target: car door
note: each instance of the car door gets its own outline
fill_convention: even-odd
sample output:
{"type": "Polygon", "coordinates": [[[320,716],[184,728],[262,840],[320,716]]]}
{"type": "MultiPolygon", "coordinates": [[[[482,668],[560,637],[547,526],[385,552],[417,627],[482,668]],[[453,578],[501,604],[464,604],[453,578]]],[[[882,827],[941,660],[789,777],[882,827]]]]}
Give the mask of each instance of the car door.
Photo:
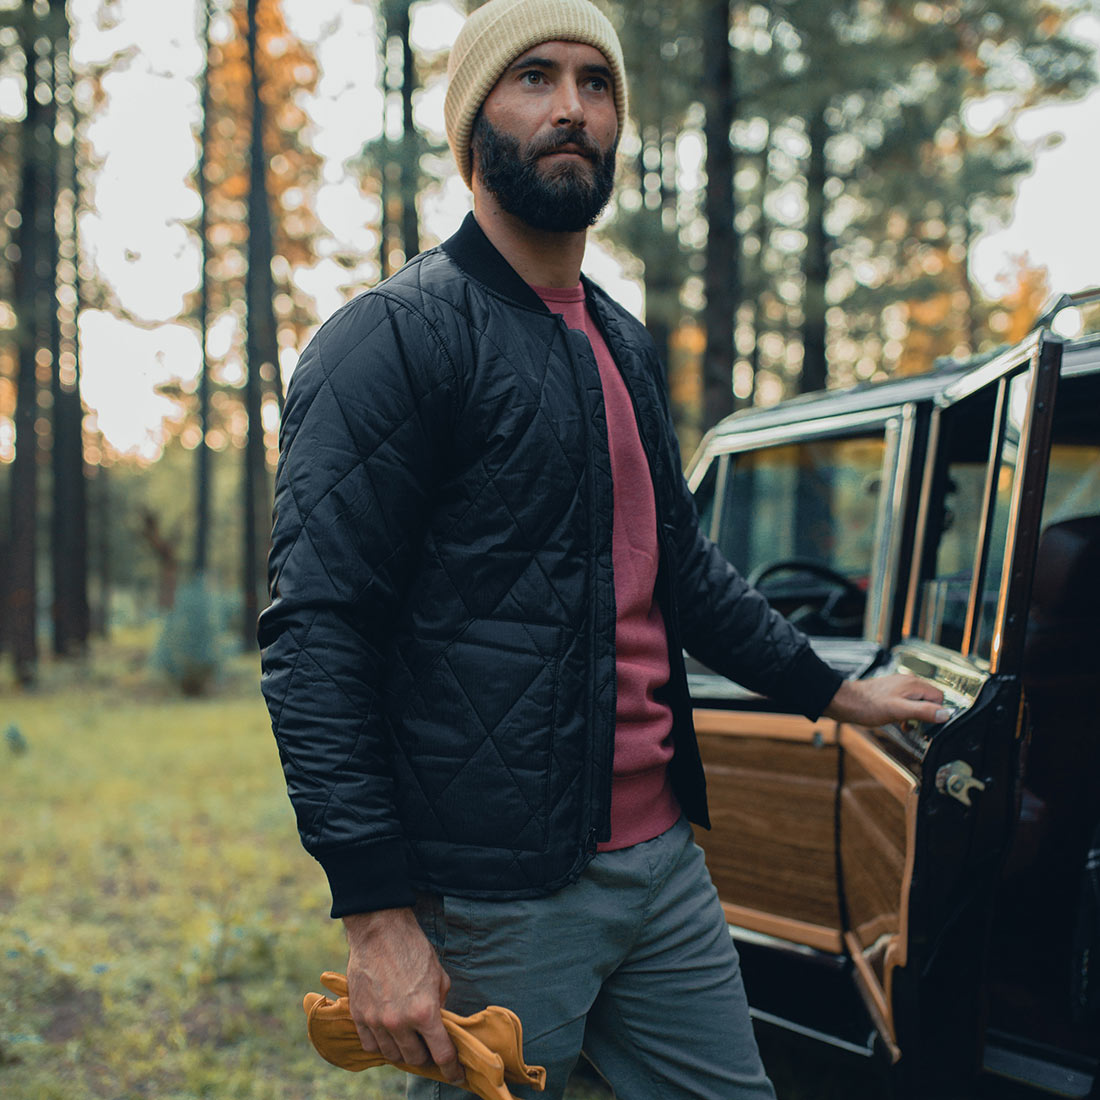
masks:
{"type": "Polygon", "coordinates": [[[815,649],[851,676],[909,670],[941,686],[956,714],[938,727],[867,729],[779,713],[766,702],[697,670],[691,684],[715,827],[699,836],[746,964],[746,984],[757,1015],[857,1050],[883,1049],[911,1090],[928,1096],[929,1080],[955,1080],[976,1061],[982,925],[1013,814],[1020,706],[1019,649],[1041,500],[1060,344],[1038,336],[1014,351],[945,385],[929,412],[902,406],[867,415],[861,424],[801,424],[785,438],[759,438],[696,477],[703,520],[735,564],[758,569],[751,533],[726,534],[741,509],[759,507],[760,544],[785,561],[819,560],[867,593],[859,630],[846,628],[843,599],[788,580],[773,591],[777,606],[816,630],[815,649]],[[863,528],[868,503],[852,491],[858,473],[874,497],[870,537],[863,528]],[[877,477],[867,477],[875,442],[881,461],[877,477]],[[787,465],[786,488],[774,472],[787,465]],[[820,478],[823,466],[845,473],[820,478]]]}
{"type": "MultiPolygon", "coordinates": [[[[835,823],[840,774],[840,733],[836,723],[778,711],[771,703],[688,660],[696,728],[707,776],[712,830],[697,832],[731,926],[735,927],[757,1014],[865,1049],[872,1031],[846,976],[843,909],[839,890],[835,823]],[[786,995],[790,963],[809,963],[810,979],[795,1003],[786,995]],[[848,993],[843,1012],[837,1013],[837,997],[848,993]]],[[[861,675],[880,661],[893,607],[900,550],[894,504],[908,496],[914,409],[902,406],[813,418],[797,424],[723,438],[691,475],[704,526],[728,558],[812,637],[816,650],[848,675],[861,675]]]]}
{"type": "Polygon", "coordinates": [[[991,901],[1015,816],[1022,723],[1020,674],[1025,627],[1048,463],[1051,421],[1062,349],[1058,339],[1040,334],[945,389],[932,413],[903,628],[905,638],[878,672],[907,671],[939,685],[955,715],[942,726],[870,729],[842,725],[838,822],[838,858],[846,950],[853,963],[853,978],[909,1093],[922,1096],[954,1095],[978,1068],[981,1037],[980,993],[991,901]]]}

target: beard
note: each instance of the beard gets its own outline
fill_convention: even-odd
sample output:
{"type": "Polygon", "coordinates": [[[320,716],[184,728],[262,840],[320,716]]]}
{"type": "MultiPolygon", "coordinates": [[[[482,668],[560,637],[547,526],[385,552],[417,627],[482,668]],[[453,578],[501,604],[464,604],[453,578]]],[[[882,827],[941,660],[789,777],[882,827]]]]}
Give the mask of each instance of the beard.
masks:
{"type": "Polygon", "coordinates": [[[605,153],[581,127],[557,130],[522,150],[517,139],[493,126],[480,112],[475,120],[471,140],[472,155],[480,178],[505,211],[535,229],[560,232],[582,231],[593,225],[611,197],[614,181],[616,150],[614,145],[605,153]],[[573,161],[555,165],[548,171],[540,169],[539,159],[565,145],[572,145],[589,161],[587,165],[573,161]]]}

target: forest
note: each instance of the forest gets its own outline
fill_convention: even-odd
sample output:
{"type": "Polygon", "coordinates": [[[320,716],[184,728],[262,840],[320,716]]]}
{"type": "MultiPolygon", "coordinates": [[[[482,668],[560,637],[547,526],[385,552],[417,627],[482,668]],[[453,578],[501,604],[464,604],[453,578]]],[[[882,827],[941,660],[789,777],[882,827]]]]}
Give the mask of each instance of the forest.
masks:
{"type": "MultiPolygon", "coordinates": [[[[34,686],[43,660],[80,660],[93,638],[123,625],[164,617],[158,658],[186,693],[202,693],[216,669],[215,634],[248,649],[266,594],[265,566],[280,413],[286,384],[311,333],[338,306],[450,234],[470,205],[441,133],[446,50],[464,14],[461,0],[177,0],[0,0],[0,440],[0,644],[15,685],[34,686]]],[[[1042,150],[1018,137],[1015,121],[1035,105],[1082,96],[1097,79],[1094,51],[1072,28],[1089,4],[1080,0],[635,0],[604,3],[622,38],[631,84],[632,122],[621,136],[617,194],[592,235],[590,268],[642,316],[664,359],[685,459],[706,429],[733,410],[810,391],[933,369],[939,356],[972,357],[1024,336],[1051,290],[1045,273],[1022,260],[994,298],[975,283],[970,262],[976,239],[1008,216],[1018,185],[1042,150]]]]}

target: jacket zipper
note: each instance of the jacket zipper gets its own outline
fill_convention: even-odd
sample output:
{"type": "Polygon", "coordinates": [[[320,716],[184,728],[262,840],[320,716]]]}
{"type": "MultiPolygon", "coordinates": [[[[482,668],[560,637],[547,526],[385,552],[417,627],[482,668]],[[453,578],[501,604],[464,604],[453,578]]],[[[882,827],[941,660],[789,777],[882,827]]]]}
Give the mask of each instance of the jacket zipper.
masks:
{"type": "MultiPolygon", "coordinates": [[[[610,813],[611,771],[613,764],[614,724],[605,739],[607,743],[604,749],[604,769],[607,777],[606,790],[595,791],[594,759],[596,750],[596,732],[600,729],[596,697],[596,591],[598,579],[598,556],[593,545],[589,563],[589,579],[590,593],[588,617],[589,652],[588,671],[589,728],[592,732],[586,757],[586,778],[589,812],[588,828],[584,842],[585,855],[592,855],[596,853],[599,822],[605,809],[610,813]]],[[[588,486],[588,518],[591,537],[594,542],[598,528],[598,514],[594,473],[593,436],[591,422],[591,411],[585,398],[586,389],[574,351],[569,327],[559,315],[558,326],[564,337],[564,341],[575,383],[579,389],[579,403],[583,413],[586,451],[585,476],[588,486]]]]}
{"type": "MultiPolygon", "coordinates": [[[[678,606],[672,574],[672,561],[661,513],[661,502],[658,490],[658,472],[655,467],[654,455],[643,426],[636,397],[628,375],[612,352],[612,357],[630,399],[640,442],[647,460],[654,494],[656,533],[668,599],[662,609],[669,646],[670,679],[669,685],[673,692],[670,702],[673,718],[673,737],[677,752],[686,753],[697,765],[701,776],[702,770],[698,745],[693,733],[692,705],[683,672],[683,662],[679,655],[682,648],[678,606]],[[687,713],[677,714],[680,707],[687,713]],[[686,720],[686,731],[680,728],[686,720]]],[[[613,345],[599,316],[598,306],[591,311],[593,319],[610,351],[613,345]]],[[[709,814],[706,810],[705,787],[698,792],[701,799],[700,822],[709,827],[709,814]]]]}

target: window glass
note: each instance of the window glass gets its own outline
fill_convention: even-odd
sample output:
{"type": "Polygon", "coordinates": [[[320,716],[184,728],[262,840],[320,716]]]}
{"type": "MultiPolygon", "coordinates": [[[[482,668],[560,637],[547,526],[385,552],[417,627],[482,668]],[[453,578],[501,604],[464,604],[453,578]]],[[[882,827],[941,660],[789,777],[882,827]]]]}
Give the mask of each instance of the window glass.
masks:
{"type": "Polygon", "coordinates": [[[928,517],[922,582],[919,592],[917,634],[924,639],[957,650],[961,650],[983,512],[983,497],[993,429],[995,388],[991,388],[943,412],[941,453],[946,456],[936,475],[928,517]]]}
{"type": "Polygon", "coordinates": [[[699,520],[700,527],[704,534],[710,535],[713,525],[715,505],[715,493],[719,468],[728,461],[727,456],[723,455],[715,459],[712,459],[707,467],[702,479],[694,492],[694,501],[699,520]]]}
{"type": "Polygon", "coordinates": [[[768,569],[761,586],[773,603],[811,633],[862,637],[862,611],[871,570],[885,450],[883,433],[858,437],[807,441],[731,455],[716,538],[722,552],[746,577],[755,578],[768,569]]]}
{"type": "Polygon", "coordinates": [[[997,465],[990,536],[978,616],[978,626],[974,653],[988,661],[994,647],[997,605],[1003,575],[1013,489],[1021,462],[1020,445],[1021,427],[1026,415],[1032,377],[1030,373],[1014,378],[1009,385],[1009,396],[1004,434],[997,465]]]}
{"type": "Polygon", "coordinates": [[[1062,443],[1055,441],[1051,447],[1049,471],[1042,518],[1042,526],[1078,517],[1100,514],[1100,446],[1095,443],[1075,442],[1062,443]]]}

